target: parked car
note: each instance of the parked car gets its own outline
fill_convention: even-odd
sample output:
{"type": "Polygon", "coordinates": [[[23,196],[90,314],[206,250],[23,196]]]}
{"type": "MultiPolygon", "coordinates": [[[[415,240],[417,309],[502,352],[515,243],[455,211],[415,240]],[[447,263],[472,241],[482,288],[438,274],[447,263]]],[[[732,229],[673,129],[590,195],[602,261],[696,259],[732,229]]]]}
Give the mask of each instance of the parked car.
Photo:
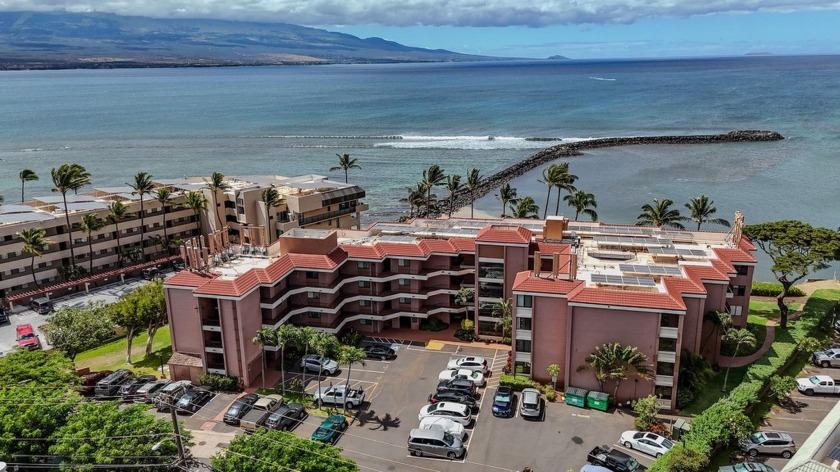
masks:
{"type": "Polygon", "coordinates": [[[282,406],[267,418],[264,425],[266,428],[283,431],[288,431],[293,429],[303,421],[308,414],[302,404],[298,403],[290,403],[282,406]]]}
{"type": "Polygon", "coordinates": [[[462,441],[450,434],[440,430],[413,429],[410,431],[407,445],[409,453],[413,456],[421,456],[426,455],[436,457],[447,457],[451,459],[462,457],[466,451],[463,445],[462,441]]]}
{"type": "Polygon", "coordinates": [[[589,464],[585,464],[580,470],[580,472],[613,472],[609,469],[601,466],[589,464]]]}
{"type": "Polygon", "coordinates": [[[780,455],[784,458],[790,458],[796,451],[796,446],[794,441],[790,435],[782,432],[768,431],[764,431],[755,433],[739,442],[740,449],[751,457],[755,457],[759,454],[771,454],[780,455]]]}
{"type": "Polygon", "coordinates": [[[133,401],[137,391],[144,385],[157,379],[155,375],[147,375],[132,379],[120,385],[119,394],[123,399],[125,401],[133,401]]]}
{"type": "Polygon", "coordinates": [[[840,348],[833,348],[823,351],[817,351],[812,354],[811,362],[822,367],[840,367],[840,348]]]}
{"type": "Polygon", "coordinates": [[[476,394],[476,387],[474,383],[465,379],[454,379],[456,380],[442,381],[437,385],[436,391],[437,393],[448,392],[460,393],[474,398],[476,394]]]}
{"type": "Polygon", "coordinates": [[[30,309],[35,312],[39,314],[48,314],[54,311],[54,307],[53,302],[46,298],[35,298],[30,303],[30,309]]]}
{"type": "Polygon", "coordinates": [[[0,307],[0,323],[3,323],[10,322],[7,311],[1,306],[0,307]]]}
{"type": "Polygon", "coordinates": [[[447,363],[447,369],[465,369],[480,372],[485,376],[489,373],[489,369],[487,361],[485,358],[476,356],[465,357],[452,359],[447,363]]]}
{"type": "Polygon", "coordinates": [[[423,419],[418,427],[420,429],[437,429],[449,433],[463,442],[466,437],[466,431],[463,424],[455,422],[450,419],[442,417],[434,417],[430,416],[423,419]]]}
{"type": "Polygon", "coordinates": [[[210,391],[202,389],[194,389],[185,392],[179,399],[175,406],[176,410],[176,413],[194,413],[197,411],[213,397],[213,395],[210,391]]]}
{"type": "Polygon", "coordinates": [[[357,389],[347,388],[345,384],[327,387],[323,387],[313,393],[312,396],[313,403],[319,406],[324,404],[335,405],[344,405],[347,409],[360,407],[364,402],[366,394],[361,388],[357,389]]]}
{"type": "Polygon", "coordinates": [[[621,451],[605,446],[596,446],[587,454],[587,462],[593,465],[603,467],[614,472],[643,472],[648,469],[641,465],[631,456],[621,451]]]}
{"type": "Polygon", "coordinates": [[[802,393],[809,396],[815,393],[826,394],[836,394],[840,393],[840,381],[826,375],[815,375],[810,377],[797,379],[797,390],[802,393]]]}
{"type": "Polygon", "coordinates": [[[173,382],[164,387],[155,398],[155,402],[157,411],[169,411],[169,408],[176,404],[185,393],[193,388],[191,381],[187,380],[183,380],[173,382]]]}
{"type": "Polygon", "coordinates": [[[160,393],[162,389],[172,382],[171,380],[162,379],[150,382],[140,387],[135,394],[134,399],[134,403],[153,403],[155,399],[160,393]]]}
{"type": "Polygon", "coordinates": [[[327,375],[333,375],[338,369],[338,363],[335,361],[316,354],[310,354],[301,359],[301,363],[300,364],[301,368],[311,372],[321,372],[327,375]]]}
{"type": "Polygon", "coordinates": [[[79,390],[79,393],[84,396],[92,396],[95,392],[95,386],[98,382],[112,373],[110,370],[102,370],[104,371],[92,372],[81,375],[82,386],[79,390]]]}
{"type": "Polygon", "coordinates": [[[233,402],[226,412],[223,419],[226,424],[234,425],[238,425],[242,417],[250,410],[252,406],[260,397],[256,393],[251,393],[243,396],[233,402]]]}
{"type": "Polygon", "coordinates": [[[127,369],[118,369],[95,384],[95,396],[101,398],[114,399],[118,397],[121,386],[134,378],[134,373],[127,369]]]}
{"type": "Polygon", "coordinates": [[[146,280],[154,280],[163,276],[162,275],[158,267],[151,267],[149,268],[142,269],[141,273],[141,277],[146,280]]]}
{"type": "Polygon", "coordinates": [[[666,438],[657,434],[649,432],[629,431],[625,431],[621,436],[618,442],[628,449],[634,449],[657,458],[666,453],[674,446],[673,442],[666,438]]]}
{"type": "Polygon", "coordinates": [[[743,463],[723,466],[718,469],[718,472],[779,472],[775,468],[759,462],[745,462],[743,463]]]}
{"type": "Polygon", "coordinates": [[[478,409],[478,403],[473,396],[460,393],[453,391],[444,391],[436,393],[430,394],[428,399],[429,403],[448,402],[459,403],[467,405],[470,409],[474,411],[478,409]]]}
{"type": "Polygon", "coordinates": [[[396,357],[396,352],[392,349],[388,347],[380,345],[371,345],[364,348],[365,353],[368,358],[384,360],[393,359],[396,357]]]}
{"type": "Polygon", "coordinates": [[[281,407],[283,403],[282,395],[272,394],[261,397],[252,405],[250,410],[245,415],[240,418],[240,425],[247,433],[252,433],[256,430],[257,426],[262,426],[269,415],[281,407]]]}
{"type": "Polygon", "coordinates": [[[345,417],[340,415],[333,415],[326,418],[312,434],[310,439],[318,442],[335,444],[340,437],[342,432],[347,429],[348,423],[345,417]]]}
{"type": "Polygon", "coordinates": [[[513,405],[515,395],[511,387],[507,386],[498,387],[493,401],[492,408],[493,415],[499,417],[509,417],[514,415],[513,405]]]}
{"type": "Polygon", "coordinates": [[[447,381],[457,379],[465,379],[471,381],[478,387],[485,386],[485,380],[484,376],[481,372],[464,369],[452,370],[446,369],[439,374],[439,381],[447,381]]]}
{"type": "Polygon", "coordinates": [[[418,415],[418,420],[422,421],[425,417],[443,417],[457,422],[465,426],[469,426],[472,421],[472,417],[470,409],[466,405],[447,402],[440,402],[423,406],[418,415]]]}
{"type": "Polygon", "coordinates": [[[19,348],[31,350],[37,350],[42,348],[40,340],[38,336],[34,331],[32,325],[27,323],[27,324],[18,325],[16,328],[16,340],[19,348]]]}
{"type": "Polygon", "coordinates": [[[520,400],[520,413],[523,418],[528,419],[539,419],[542,415],[542,400],[539,390],[532,388],[526,388],[521,391],[520,400]]]}

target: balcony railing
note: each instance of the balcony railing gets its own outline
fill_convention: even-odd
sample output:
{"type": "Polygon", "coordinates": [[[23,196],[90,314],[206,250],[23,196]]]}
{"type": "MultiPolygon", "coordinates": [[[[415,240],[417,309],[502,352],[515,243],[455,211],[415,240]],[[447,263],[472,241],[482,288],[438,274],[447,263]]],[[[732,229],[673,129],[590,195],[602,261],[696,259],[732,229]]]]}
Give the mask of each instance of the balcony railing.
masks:
{"type": "Polygon", "coordinates": [[[299,225],[302,226],[350,214],[357,213],[357,208],[355,207],[348,208],[324,213],[308,217],[299,216],[298,221],[299,225]]]}

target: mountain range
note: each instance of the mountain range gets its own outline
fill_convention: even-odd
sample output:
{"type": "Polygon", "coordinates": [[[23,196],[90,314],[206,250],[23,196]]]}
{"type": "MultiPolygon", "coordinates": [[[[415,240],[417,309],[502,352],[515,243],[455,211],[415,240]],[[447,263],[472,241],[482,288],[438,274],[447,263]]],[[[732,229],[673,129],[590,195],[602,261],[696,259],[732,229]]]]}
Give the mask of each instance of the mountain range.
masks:
{"type": "Polygon", "coordinates": [[[437,62],[494,60],[499,58],[461,54],[445,50],[434,50],[407,46],[379,38],[359,38],[355,36],[291,24],[198,19],[183,19],[155,18],[97,13],[39,12],[0,12],[0,69],[37,69],[82,68],[217,66],[341,63],[437,62]]]}

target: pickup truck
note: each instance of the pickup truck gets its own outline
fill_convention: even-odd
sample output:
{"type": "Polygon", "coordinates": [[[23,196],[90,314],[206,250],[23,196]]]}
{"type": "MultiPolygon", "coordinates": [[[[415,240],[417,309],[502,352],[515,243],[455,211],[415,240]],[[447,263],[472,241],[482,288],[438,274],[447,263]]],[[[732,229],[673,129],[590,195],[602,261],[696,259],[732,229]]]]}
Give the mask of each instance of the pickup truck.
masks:
{"type": "Polygon", "coordinates": [[[604,467],[614,472],[642,472],[648,469],[641,465],[632,457],[625,453],[605,446],[597,446],[588,453],[587,457],[587,461],[591,464],[604,467]]]}
{"type": "Polygon", "coordinates": [[[821,351],[813,352],[811,361],[814,365],[818,365],[822,367],[840,367],[840,349],[829,349],[825,351],[821,351]]]}
{"type": "Polygon", "coordinates": [[[815,393],[832,394],[836,394],[840,393],[840,381],[836,380],[829,376],[825,375],[815,375],[810,377],[797,379],[797,390],[806,395],[812,395],[815,393]]]}
{"type": "Polygon", "coordinates": [[[282,396],[278,395],[268,395],[258,399],[247,413],[240,419],[240,426],[248,432],[253,432],[257,426],[263,425],[267,417],[282,406],[283,402],[282,396]]]}
{"type": "Polygon", "coordinates": [[[343,405],[347,408],[355,408],[361,406],[365,398],[365,392],[361,389],[349,389],[344,385],[337,385],[339,386],[323,387],[313,394],[313,402],[319,406],[324,404],[343,405]]]}

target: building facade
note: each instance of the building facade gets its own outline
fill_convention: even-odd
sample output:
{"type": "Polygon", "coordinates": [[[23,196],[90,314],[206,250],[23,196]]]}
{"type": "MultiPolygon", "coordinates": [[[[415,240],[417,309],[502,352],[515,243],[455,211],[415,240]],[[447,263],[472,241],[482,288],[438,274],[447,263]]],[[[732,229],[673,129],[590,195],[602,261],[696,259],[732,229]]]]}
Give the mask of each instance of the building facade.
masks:
{"type": "Polygon", "coordinates": [[[655,379],[624,383],[617,395],[621,399],[657,392],[670,410],[674,407],[680,352],[698,352],[715,362],[720,340],[703,316],[710,311],[728,311],[737,326],[745,326],[754,262],[751,243],[724,233],[678,231],[596,223],[571,223],[562,217],[545,220],[416,220],[406,224],[376,223],[363,230],[293,230],[282,234],[263,256],[240,255],[236,245],[227,249],[228,261],[201,272],[183,271],[165,282],[174,356],[170,366],[192,379],[202,371],[238,376],[249,386],[260,376],[260,349],[249,341],[260,328],[276,328],[286,322],[334,333],[350,328],[371,334],[394,329],[418,329],[423,319],[434,316],[447,323],[457,323],[466,316],[475,320],[478,335],[501,337],[499,313],[492,308],[501,298],[513,302],[513,360],[516,373],[547,381],[546,367],[555,362],[563,367],[562,385],[593,388],[593,373],[577,370],[596,346],[613,341],[638,347],[652,361],[655,379]],[[455,294],[462,288],[475,289],[475,303],[469,308],[455,303],[455,294]]]}

